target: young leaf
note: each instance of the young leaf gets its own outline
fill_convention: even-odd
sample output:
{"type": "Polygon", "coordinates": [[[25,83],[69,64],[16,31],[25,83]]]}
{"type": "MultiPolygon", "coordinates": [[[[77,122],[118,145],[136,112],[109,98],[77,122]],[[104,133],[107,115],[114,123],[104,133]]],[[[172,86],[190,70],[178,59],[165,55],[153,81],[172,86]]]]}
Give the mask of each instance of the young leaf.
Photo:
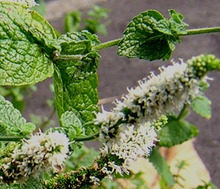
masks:
{"type": "Polygon", "coordinates": [[[207,119],[211,118],[211,101],[207,98],[204,96],[199,96],[193,100],[191,104],[192,110],[194,111],[201,116],[207,119]]]}
{"type": "Polygon", "coordinates": [[[80,137],[80,136],[84,135],[84,127],[83,129],[82,124],[81,122],[74,112],[68,111],[66,111],[66,112],[62,114],[60,121],[61,122],[61,126],[65,128],[67,132],[68,136],[68,137],[71,141],[75,139],[76,137],[80,137]]]}
{"type": "Polygon", "coordinates": [[[39,82],[47,78],[52,76],[53,72],[53,64],[51,58],[55,49],[59,49],[59,46],[55,43],[56,36],[53,29],[46,20],[42,18],[39,14],[34,11],[29,11],[22,5],[5,2],[0,2],[0,13],[1,17],[0,28],[0,85],[23,85],[34,84],[39,82]]]}
{"type": "MultiPolygon", "coordinates": [[[[82,32],[68,33],[60,37],[59,41],[62,48],[61,55],[60,59],[57,60],[54,75],[54,83],[56,98],[56,103],[57,111],[60,118],[65,111],[70,111],[74,113],[82,123],[83,125],[86,124],[94,119],[94,116],[93,112],[98,110],[97,104],[98,102],[98,94],[97,89],[98,77],[96,72],[98,65],[98,59],[99,55],[94,51],[91,50],[93,45],[97,44],[97,37],[88,32],[84,31],[82,32]],[[71,60],[62,59],[62,56],[68,55],[72,56],[73,54],[76,58],[71,60]]],[[[88,130],[85,131],[88,133],[88,130]]]]}
{"type": "Polygon", "coordinates": [[[167,147],[171,147],[175,145],[180,144],[198,135],[198,130],[196,127],[189,123],[185,121],[175,119],[174,117],[170,117],[167,124],[158,132],[159,140],[159,145],[162,146],[167,147]]]}
{"type": "Polygon", "coordinates": [[[29,134],[35,129],[35,125],[31,123],[27,123],[25,119],[23,118],[18,110],[14,108],[12,104],[1,96],[0,97],[0,132],[1,130],[0,135],[3,136],[25,136],[29,134]]]}
{"type": "Polygon", "coordinates": [[[175,184],[175,183],[172,173],[171,174],[170,169],[167,163],[166,162],[166,161],[161,155],[159,151],[155,148],[154,148],[150,156],[149,155],[149,160],[153,165],[156,169],[158,173],[167,184],[169,186],[171,186],[175,184]]]}
{"type": "Polygon", "coordinates": [[[131,58],[138,57],[136,58],[151,60],[161,59],[165,60],[169,59],[171,55],[175,48],[175,44],[181,41],[180,36],[187,33],[185,28],[188,25],[183,22],[183,16],[174,10],[169,11],[171,17],[170,20],[165,19],[158,11],[154,10],[150,10],[140,14],[132,19],[132,20],[125,31],[122,39],[118,45],[118,55],[125,56],[131,58]]]}

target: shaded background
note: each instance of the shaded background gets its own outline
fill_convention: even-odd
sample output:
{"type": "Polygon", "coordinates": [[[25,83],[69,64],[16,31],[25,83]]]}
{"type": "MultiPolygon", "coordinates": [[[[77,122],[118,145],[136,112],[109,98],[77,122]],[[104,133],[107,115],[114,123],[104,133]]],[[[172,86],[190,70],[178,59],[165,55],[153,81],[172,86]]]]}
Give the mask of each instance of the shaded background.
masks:
{"type": "MultiPolygon", "coordinates": [[[[174,9],[183,14],[185,22],[189,24],[189,28],[195,28],[213,26],[220,26],[220,0],[210,0],[165,0],[108,0],[104,1],[98,0],[91,1],[81,0],[67,0],[59,1],[48,1],[48,7],[52,7],[51,3],[57,2],[58,6],[54,8],[47,8],[48,12],[47,16],[51,24],[62,33],[63,29],[64,13],[70,9],[74,10],[78,9],[84,11],[95,2],[99,2],[101,6],[110,10],[109,17],[111,24],[107,27],[108,35],[104,36],[100,36],[100,41],[103,42],[121,37],[127,25],[132,18],[141,12],[150,9],[155,9],[159,11],[166,17],[168,17],[168,9],[174,9]],[[70,6],[60,6],[66,2],[70,6]],[[53,10],[52,16],[48,14],[53,10]],[[58,15],[54,14],[59,11],[58,15]]],[[[136,81],[149,75],[150,71],[157,70],[158,66],[170,64],[168,62],[156,61],[150,62],[145,60],[129,59],[117,56],[117,48],[113,47],[100,52],[101,56],[100,64],[98,72],[99,76],[99,94],[100,98],[104,98],[121,95],[126,92],[126,86],[131,87],[137,84],[136,81]]],[[[211,86],[206,92],[207,96],[212,102],[212,117],[209,121],[194,114],[188,116],[188,120],[199,128],[200,134],[196,139],[195,146],[208,169],[212,179],[215,184],[220,188],[220,114],[220,105],[219,100],[220,92],[219,88],[220,72],[213,72],[208,75],[215,80],[210,82],[211,86]]],[[[220,34],[207,34],[205,35],[182,37],[182,43],[177,45],[172,57],[176,61],[180,58],[187,59],[200,54],[209,53],[215,54],[218,57],[220,57],[220,34]]],[[[48,84],[52,82],[50,79],[38,84],[38,92],[34,93],[31,99],[27,99],[27,107],[25,113],[26,117],[30,113],[44,115],[49,115],[51,110],[47,107],[45,99],[52,97],[48,84]]],[[[112,105],[107,105],[108,109],[112,105]]]]}

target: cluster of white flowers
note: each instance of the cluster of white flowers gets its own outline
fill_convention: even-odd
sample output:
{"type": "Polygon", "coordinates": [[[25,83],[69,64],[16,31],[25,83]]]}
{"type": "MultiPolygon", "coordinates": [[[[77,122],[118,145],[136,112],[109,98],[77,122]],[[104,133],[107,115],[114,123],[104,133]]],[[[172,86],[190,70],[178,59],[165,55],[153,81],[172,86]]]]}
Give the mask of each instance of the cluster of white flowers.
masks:
{"type": "Polygon", "coordinates": [[[128,123],[139,122],[146,122],[156,120],[162,115],[167,114],[173,113],[177,110],[180,110],[183,106],[183,105],[196,96],[200,93],[200,80],[195,77],[193,77],[192,70],[187,67],[187,64],[182,61],[179,63],[173,63],[173,65],[167,67],[163,67],[159,68],[161,73],[157,76],[151,73],[148,80],[146,78],[138,82],[140,84],[135,88],[128,89],[128,94],[122,97],[123,101],[116,100],[115,103],[116,107],[110,112],[103,111],[102,113],[98,113],[94,124],[108,126],[109,128],[114,127],[117,123],[122,122],[128,123]]]}
{"type": "Polygon", "coordinates": [[[177,63],[173,62],[173,65],[159,68],[160,73],[157,77],[153,72],[148,78],[148,81],[146,78],[138,82],[139,86],[129,89],[127,95],[123,96],[122,101],[116,100],[114,105],[116,105],[111,112],[107,112],[103,108],[102,112],[97,114],[95,121],[96,125],[100,126],[100,139],[105,145],[101,150],[101,154],[104,158],[108,154],[114,155],[123,160],[122,165],[118,165],[113,162],[108,162],[104,168],[103,166],[103,172],[110,175],[116,171],[121,174],[128,172],[128,168],[132,162],[136,161],[140,157],[145,157],[149,156],[152,148],[157,140],[157,130],[166,122],[164,118],[159,119],[161,116],[175,113],[176,110],[180,110],[186,103],[190,103],[191,100],[201,93],[200,86],[201,82],[206,81],[206,78],[195,74],[195,70],[200,70],[197,74],[204,70],[200,67],[206,65],[204,64],[185,63],[181,60],[177,63]]]}
{"type": "Polygon", "coordinates": [[[58,172],[63,169],[65,161],[68,156],[69,148],[69,139],[62,133],[56,131],[46,134],[39,132],[38,134],[34,135],[28,140],[24,140],[22,145],[20,149],[15,149],[12,155],[12,157],[5,160],[6,162],[0,168],[4,174],[3,176],[5,179],[16,180],[22,180],[33,174],[34,174],[45,168],[51,169],[55,172],[58,172]]]}
{"type": "Polygon", "coordinates": [[[18,3],[26,6],[30,8],[35,6],[38,4],[33,0],[0,0],[1,3],[1,1],[5,2],[9,2],[18,3]]]}
{"type": "Polygon", "coordinates": [[[106,142],[101,150],[101,154],[102,156],[106,156],[107,154],[111,154],[116,156],[120,159],[124,159],[122,165],[116,165],[115,162],[108,162],[108,166],[107,164],[106,167],[103,167],[103,173],[110,175],[115,172],[116,173],[122,174],[124,173],[128,173],[128,167],[135,161],[139,158],[141,157],[145,157],[149,156],[152,148],[157,140],[157,135],[155,129],[149,121],[145,123],[133,125],[129,124],[122,124],[118,129],[117,134],[106,142]]]}

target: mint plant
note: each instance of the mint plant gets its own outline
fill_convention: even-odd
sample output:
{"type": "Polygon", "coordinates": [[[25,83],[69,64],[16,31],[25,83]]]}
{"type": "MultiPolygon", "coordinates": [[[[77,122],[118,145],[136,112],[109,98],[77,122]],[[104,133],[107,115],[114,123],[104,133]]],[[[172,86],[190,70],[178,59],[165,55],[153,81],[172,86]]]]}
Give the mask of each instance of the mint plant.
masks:
{"type": "MultiPolygon", "coordinates": [[[[188,26],[183,20],[183,15],[174,10],[170,10],[170,19],[166,19],[162,14],[155,10],[150,10],[137,15],[127,26],[122,38],[107,42],[101,43],[96,35],[85,30],[80,32],[69,32],[57,37],[53,27],[41,16],[30,8],[36,5],[34,1],[22,0],[14,1],[0,1],[0,66],[0,86],[23,86],[35,84],[53,76],[56,109],[60,125],[49,129],[44,133],[36,129],[36,125],[25,120],[17,109],[8,101],[0,97],[1,114],[0,119],[0,182],[2,188],[58,188],[90,188],[95,185],[99,185],[103,179],[131,175],[130,165],[142,156],[149,159],[159,173],[163,187],[169,188],[178,183],[169,168],[164,158],[159,151],[159,147],[170,147],[184,142],[198,135],[198,129],[192,124],[184,120],[191,109],[205,118],[211,118],[210,103],[204,92],[208,85],[207,72],[220,69],[220,60],[213,55],[201,55],[193,57],[186,61],[173,62],[173,65],[159,68],[160,74],[156,75],[152,73],[149,77],[139,81],[137,86],[128,90],[128,94],[124,95],[122,99],[114,101],[115,107],[110,111],[98,108],[98,79],[97,70],[100,58],[99,51],[117,44],[119,55],[131,58],[135,57],[150,60],[162,59],[166,60],[170,58],[175,48],[175,43],[180,43],[182,36],[193,35],[220,31],[219,27],[186,30],[188,26]],[[87,163],[77,165],[76,159],[86,152],[85,147],[78,151],[85,141],[89,141],[98,138],[102,144],[99,154],[92,153],[92,160],[87,163]]],[[[139,187],[142,181],[137,174],[136,180],[139,187]]]]}

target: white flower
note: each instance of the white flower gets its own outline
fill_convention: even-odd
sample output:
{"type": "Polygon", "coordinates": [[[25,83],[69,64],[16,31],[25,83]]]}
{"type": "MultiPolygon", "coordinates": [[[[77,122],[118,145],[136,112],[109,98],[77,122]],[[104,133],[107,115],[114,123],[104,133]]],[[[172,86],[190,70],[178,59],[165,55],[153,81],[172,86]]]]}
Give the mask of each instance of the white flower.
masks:
{"type": "Polygon", "coordinates": [[[6,2],[10,2],[22,4],[30,8],[35,6],[38,4],[33,0],[0,0],[1,3],[1,1],[6,2]]]}
{"type": "Polygon", "coordinates": [[[200,78],[193,74],[193,68],[185,63],[181,60],[179,63],[175,63],[167,67],[163,67],[159,68],[160,74],[156,76],[153,72],[147,79],[145,78],[137,83],[140,85],[134,88],[128,89],[128,94],[123,96],[122,101],[116,100],[115,103],[115,108],[110,112],[103,111],[102,113],[98,113],[95,120],[95,124],[102,127],[102,133],[100,133],[100,136],[108,141],[108,133],[114,128],[118,127],[119,124],[124,123],[134,123],[151,122],[158,119],[160,116],[175,113],[175,111],[180,110],[186,103],[190,103],[191,100],[201,93],[200,90],[200,86],[201,80],[206,81],[206,78],[200,78]]]}
{"type": "Polygon", "coordinates": [[[29,176],[36,173],[40,170],[44,168],[51,169],[55,172],[59,172],[64,167],[65,161],[68,156],[69,139],[62,133],[56,131],[46,134],[40,132],[32,136],[29,140],[24,140],[22,145],[20,149],[15,149],[11,157],[11,160],[1,166],[1,170],[4,172],[5,176],[12,180],[17,180],[24,179],[29,176]]]}
{"type": "Polygon", "coordinates": [[[89,179],[90,179],[90,183],[92,183],[94,185],[99,185],[100,183],[100,179],[98,179],[98,178],[94,176],[90,176],[89,179]]]}
{"type": "Polygon", "coordinates": [[[124,173],[128,173],[128,167],[135,161],[139,158],[141,157],[145,157],[149,156],[153,146],[155,146],[155,141],[157,141],[157,135],[155,129],[151,124],[152,123],[149,122],[145,123],[133,125],[129,124],[122,124],[118,130],[117,134],[112,138],[108,140],[101,150],[101,154],[102,156],[106,156],[106,154],[110,154],[115,155],[120,159],[123,159],[124,163],[121,165],[116,165],[115,162],[108,162],[108,164],[105,169],[103,168],[104,169],[106,173],[111,174],[114,172],[120,173],[120,174],[124,173]],[[111,168],[109,171],[109,167],[111,168]]]}

